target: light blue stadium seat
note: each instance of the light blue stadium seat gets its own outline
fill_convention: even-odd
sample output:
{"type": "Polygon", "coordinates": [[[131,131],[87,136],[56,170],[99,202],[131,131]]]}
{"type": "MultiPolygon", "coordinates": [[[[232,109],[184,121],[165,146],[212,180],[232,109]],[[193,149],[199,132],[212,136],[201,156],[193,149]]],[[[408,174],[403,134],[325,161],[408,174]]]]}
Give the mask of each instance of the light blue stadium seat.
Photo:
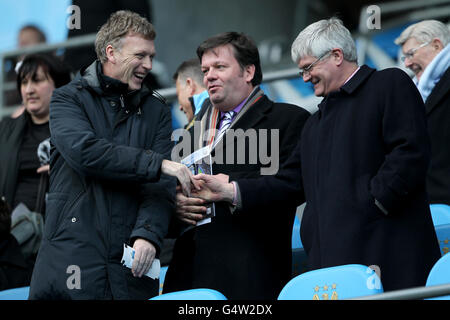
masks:
{"type": "Polygon", "coordinates": [[[160,296],[162,293],[164,284],[165,276],[167,272],[168,268],[168,266],[163,266],[165,267],[161,267],[160,271],[159,282],[160,283],[159,292],[160,296]]]}
{"type": "MultiPolygon", "coordinates": [[[[450,254],[446,254],[440,258],[435,264],[431,270],[429,274],[427,279],[426,286],[440,285],[445,284],[450,284],[450,254]]],[[[444,296],[442,297],[429,298],[431,300],[450,300],[450,296],[444,296]]]]}
{"type": "Polygon", "coordinates": [[[444,224],[450,224],[450,207],[449,205],[441,204],[430,204],[430,209],[433,221],[433,224],[436,226],[444,224]]]}
{"type": "Polygon", "coordinates": [[[384,292],[380,279],[372,269],[364,265],[352,264],[339,266],[320,269],[304,273],[294,278],[286,284],[278,296],[278,300],[334,300],[351,298],[365,296],[384,292]]]}
{"type": "MultiPolygon", "coordinates": [[[[438,239],[439,243],[439,247],[441,250],[441,254],[443,255],[449,253],[450,249],[450,223],[446,224],[442,224],[437,226],[435,226],[436,235],[438,239]]],[[[448,272],[450,273],[450,268],[448,272]]]]}
{"type": "Polygon", "coordinates": [[[306,271],[307,269],[307,257],[301,241],[300,234],[300,221],[297,214],[295,216],[292,233],[292,276],[294,277],[306,271]]]}
{"type": "Polygon", "coordinates": [[[0,292],[0,300],[28,300],[29,292],[29,287],[22,287],[18,288],[9,289],[1,291],[0,292]]]}
{"type": "Polygon", "coordinates": [[[303,247],[300,236],[300,221],[297,215],[297,213],[295,216],[292,234],[292,248],[295,249],[299,248],[303,248],[303,247]]]}
{"type": "Polygon", "coordinates": [[[227,300],[227,298],[221,293],[215,290],[210,289],[198,288],[200,289],[195,289],[173,292],[163,294],[152,298],[149,300],[227,300]]]}

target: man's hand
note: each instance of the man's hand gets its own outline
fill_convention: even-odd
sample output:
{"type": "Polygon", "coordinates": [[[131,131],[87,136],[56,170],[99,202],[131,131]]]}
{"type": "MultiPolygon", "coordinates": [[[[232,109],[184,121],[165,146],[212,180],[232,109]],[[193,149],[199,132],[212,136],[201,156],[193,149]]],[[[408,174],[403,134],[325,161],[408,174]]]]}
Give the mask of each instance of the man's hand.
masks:
{"type": "Polygon", "coordinates": [[[189,169],[184,165],[176,162],[167,160],[163,160],[161,167],[162,173],[172,176],[176,177],[180,183],[183,194],[189,197],[191,192],[191,183],[193,184],[195,189],[200,189],[199,184],[197,180],[193,179],[193,176],[189,169]]]}
{"type": "Polygon", "coordinates": [[[214,175],[199,174],[193,177],[196,180],[200,181],[201,190],[193,190],[191,195],[205,200],[208,202],[215,202],[224,201],[232,203],[234,196],[234,187],[232,183],[229,183],[229,175],[220,174],[214,175]]]}
{"type": "Polygon", "coordinates": [[[184,222],[195,226],[199,220],[203,219],[207,209],[204,205],[205,201],[201,199],[187,197],[180,192],[180,188],[177,186],[176,203],[176,214],[177,218],[184,222]]]}
{"type": "Polygon", "coordinates": [[[156,253],[155,247],[148,241],[141,238],[137,238],[134,243],[133,248],[135,251],[134,259],[133,261],[131,270],[134,277],[141,277],[148,272],[150,268],[156,253]]]}
{"type": "Polygon", "coordinates": [[[44,165],[37,169],[37,173],[45,173],[49,174],[50,166],[48,165],[44,165]]]}

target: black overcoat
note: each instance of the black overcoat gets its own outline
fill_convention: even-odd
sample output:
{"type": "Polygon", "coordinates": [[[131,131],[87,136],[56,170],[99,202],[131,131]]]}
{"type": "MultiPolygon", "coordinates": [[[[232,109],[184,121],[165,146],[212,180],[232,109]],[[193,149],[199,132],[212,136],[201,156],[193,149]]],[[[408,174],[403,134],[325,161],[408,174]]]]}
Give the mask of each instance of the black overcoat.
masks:
{"type": "Polygon", "coordinates": [[[426,125],[424,105],[418,91],[409,77],[399,69],[376,70],[364,66],[338,91],[330,93],[319,105],[319,110],[309,118],[304,127],[300,143],[277,176],[265,178],[258,182],[246,179],[239,182],[244,208],[260,208],[276,199],[297,199],[299,204],[306,198],[306,205],[301,223],[300,235],[307,254],[310,269],[315,269],[354,263],[372,266],[379,271],[384,290],[390,290],[424,285],[430,269],[440,256],[439,248],[430,213],[425,184],[425,179],[430,157],[430,148],[426,125]],[[379,201],[385,213],[375,203],[375,199],[379,201]]]}
{"type": "Polygon", "coordinates": [[[450,136],[450,68],[449,67],[440,80],[435,86],[425,102],[425,106],[431,145],[431,149],[432,155],[430,168],[427,179],[427,188],[431,203],[442,203],[450,205],[450,144],[449,146],[450,136]]]}
{"type": "MultiPolygon", "coordinates": [[[[292,227],[297,204],[292,199],[281,204],[274,202],[260,210],[249,210],[231,214],[229,205],[220,202],[216,204],[216,214],[211,223],[197,227],[184,233],[176,242],[172,260],[165,279],[164,292],[194,288],[209,288],[218,290],[230,299],[275,299],[283,286],[291,277],[291,245],[292,227]]],[[[247,130],[254,129],[258,136],[258,144],[253,150],[249,144],[253,140],[248,140],[244,147],[248,156],[250,150],[260,151],[261,132],[268,130],[268,144],[271,140],[270,135],[271,129],[279,129],[279,155],[280,165],[287,159],[299,139],[302,127],[309,116],[307,111],[297,106],[273,102],[263,95],[230,128],[247,130]]],[[[261,175],[260,169],[264,164],[260,157],[253,165],[247,156],[245,164],[238,164],[236,149],[232,162],[224,158],[224,164],[213,163],[213,174],[223,173],[229,175],[231,181],[242,178],[255,178],[261,175]]],[[[225,155],[230,145],[228,139],[223,149],[225,155]]],[[[219,157],[213,150],[212,154],[219,157]]],[[[237,140],[242,142],[242,136],[237,140]]],[[[235,139],[235,148],[238,144],[235,139]]],[[[272,148],[268,146],[269,153],[272,148]]]]}
{"type": "Polygon", "coordinates": [[[133,277],[130,270],[121,264],[124,243],[131,246],[136,238],[143,238],[153,243],[158,251],[166,233],[171,214],[174,208],[175,180],[161,173],[160,167],[163,157],[169,157],[172,144],[170,140],[172,128],[170,110],[145,87],[128,99],[114,90],[110,91],[101,85],[98,74],[101,69],[96,62],[78,74],[72,82],[54,91],[50,107],[50,124],[52,147],[50,167],[50,186],[47,202],[44,235],[33,273],[30,291],[30,299],[146,299],[158,293],[159,281],[147,277],[137,278],[133,277]]]}

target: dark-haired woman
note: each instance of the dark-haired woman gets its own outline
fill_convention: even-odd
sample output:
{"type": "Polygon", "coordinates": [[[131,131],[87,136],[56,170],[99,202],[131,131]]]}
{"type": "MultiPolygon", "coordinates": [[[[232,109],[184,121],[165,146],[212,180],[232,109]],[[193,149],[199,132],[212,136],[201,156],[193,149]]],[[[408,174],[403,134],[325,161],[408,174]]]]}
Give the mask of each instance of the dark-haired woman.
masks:
{"type": "Polygon", "coordinates": [[[70,82],[70,70],[64,66],[57,57],[43,54],[35,54],[25,57],[18,71],[17,82],[17,87],[21,94],[25,111],[17,118],[4,118],[0,124],[0,196],[4,196],[12,209],[22,203],[32,212],[44,213],[44,198],[48,183],[48,178],[49,139],[50,135],[49,126],[49,107],[52,94],[54,89],[70,82]]]}

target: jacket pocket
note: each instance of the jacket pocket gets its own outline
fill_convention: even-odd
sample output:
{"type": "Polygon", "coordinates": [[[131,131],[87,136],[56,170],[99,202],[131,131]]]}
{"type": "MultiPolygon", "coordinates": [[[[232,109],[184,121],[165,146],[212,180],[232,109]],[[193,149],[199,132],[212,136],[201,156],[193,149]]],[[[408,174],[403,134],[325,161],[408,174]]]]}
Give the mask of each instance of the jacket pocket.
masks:
{"type": "Polygon", "coordinates": [[[71,199],[70,195],[66,193],[49,193],[47,198],[46,209],[46,216],[44,233],[44,237],[50,240],[54,239],[64,228],[64,226],[67,222],[68,218],[71,213],[73,208],[76,204],[84,192],[85,191],[80,191],[76,196],[71,199]]]}

